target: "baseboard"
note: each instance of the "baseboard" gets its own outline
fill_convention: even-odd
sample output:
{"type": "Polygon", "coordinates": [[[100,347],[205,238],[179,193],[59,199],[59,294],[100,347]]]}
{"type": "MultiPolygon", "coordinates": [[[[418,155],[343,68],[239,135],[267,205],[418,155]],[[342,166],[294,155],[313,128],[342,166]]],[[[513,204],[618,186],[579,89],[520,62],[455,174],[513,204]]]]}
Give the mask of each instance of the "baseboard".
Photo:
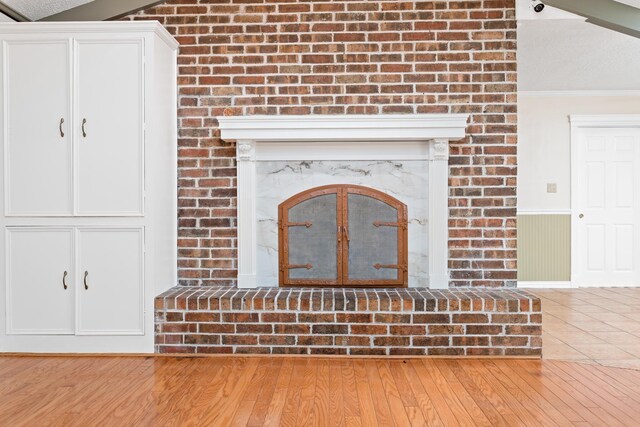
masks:
{"type": "Polygon", "coordinates": [[[517,288],[528,289],[565,289],[572,288],[571,281],[518,281],[517,288]]]}

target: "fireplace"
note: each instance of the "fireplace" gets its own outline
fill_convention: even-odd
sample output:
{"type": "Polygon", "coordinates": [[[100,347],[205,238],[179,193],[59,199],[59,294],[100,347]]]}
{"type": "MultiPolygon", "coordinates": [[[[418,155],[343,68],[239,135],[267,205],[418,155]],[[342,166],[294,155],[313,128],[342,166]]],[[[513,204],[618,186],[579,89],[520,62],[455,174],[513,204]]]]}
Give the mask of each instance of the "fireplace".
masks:
{"type": "Polygon", "coordinates": [[[449,142],[464,138],[467,115],[382,116],[335,116],[219,117],[222,139],[237,142],[238,236],[238,287],[177,287],[156,298],[156,350],[163,353],[216,353],[493,356],[541,356],[541,300],[518,289],[448,289],[449,142]]]}
{"type": "Polygon", "coordinates": [[[279,282],[281,286],[362,287],[406,287],[408,282],[407,205],[384,192],[368,187],[344,184],[337,184],[308,189],[291,197],[279,205],[278,228],[279,282]]]}
{"type": "Polygon", "coordinates": [[[327,116],[240,116],[218,117],[222,139],[237,143],[238,193],[238,288],[288,286],[375,287],[426,287],[438,289],[448,288],[448,174],[449,142],[464,139],[468,115],[458,114],[431,115],[327,116]],[[286,220],[306,224],[281,230],[281,208],[318,187],[332,188],[333,195],[313,202],[326,204],[336,216],[335,220],[306,227],[307,218],[286,220]],[[387,225],[357,224],[363,229],[357,231],[339,211],[352,204],[356,209],[359,203],[375,203],[375,200],[395,209],[396,216],[387,220],[371,218],[371,222],[396,223],[395,227],[387,225]],[[309,236],[316,238],[313,242],[324,247],[311,258],[302,242],[309,236]],[[397,245],[385,245],[377,256],[368,245],[384,237],[385,242],[391,240],[397,245]],[[301,246],[285,253],[290,239],[301,246]],[[356,189],[366,187],[369,195],[362,199],[356,189]],[[402,211],[408,224],[403,229],[402,211]]]}

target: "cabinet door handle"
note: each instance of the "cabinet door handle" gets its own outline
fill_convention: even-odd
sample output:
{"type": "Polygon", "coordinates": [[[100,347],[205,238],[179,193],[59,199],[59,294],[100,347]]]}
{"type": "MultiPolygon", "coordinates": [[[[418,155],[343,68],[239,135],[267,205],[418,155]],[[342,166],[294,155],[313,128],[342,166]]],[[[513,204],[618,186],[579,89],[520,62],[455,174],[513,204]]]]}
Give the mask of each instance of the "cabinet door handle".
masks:
{"type": "Polygon", "coordinates": [[[84,284],[85,290],[88,290],[87,277],[89,273],[87,272],[89,271],[85,271],[84,276],[83,282],[84,284]]]}
{"type": "Polygon", "coordinates": [[[68,272],[66,271],[64,271],[62,282],[63,284],[63,288],[66,290],[68,287],[66,282],[66,278],[68,274],[68,272]]]}
{"type": "Polygon", "coordinates": [[[62,118],[60,119],[59,128],[60,136],[63,138],[65,135],[63,130],[64,118],[62,118]]]}
{"type": "Polygon", "coordinates": [[[85,126],[87,122],[86,118],[83,118],[82,125],[82,136],[86,138],[87,136],[85,128],[85,126]]]}

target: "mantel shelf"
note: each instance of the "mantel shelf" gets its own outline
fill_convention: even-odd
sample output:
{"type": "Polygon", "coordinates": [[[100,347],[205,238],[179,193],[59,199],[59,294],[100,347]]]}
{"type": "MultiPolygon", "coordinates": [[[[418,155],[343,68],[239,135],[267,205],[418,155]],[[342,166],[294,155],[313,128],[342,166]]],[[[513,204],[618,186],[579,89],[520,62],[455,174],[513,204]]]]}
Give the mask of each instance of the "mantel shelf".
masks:
{"type": "Polygon", "coordinates": [[[221,129],[221,137],[226,140],[249,140],[257,142],[277,142],[294,141],[298,142],[341,141],[360,141],[364,142],[379,141],[423,141],[437,138],[452,141],[464,138],[469,114],[423,114],[421,115],[346,115],[342,116],[326,115],[258,116],[222,116],[217,118],[221,129]]]}

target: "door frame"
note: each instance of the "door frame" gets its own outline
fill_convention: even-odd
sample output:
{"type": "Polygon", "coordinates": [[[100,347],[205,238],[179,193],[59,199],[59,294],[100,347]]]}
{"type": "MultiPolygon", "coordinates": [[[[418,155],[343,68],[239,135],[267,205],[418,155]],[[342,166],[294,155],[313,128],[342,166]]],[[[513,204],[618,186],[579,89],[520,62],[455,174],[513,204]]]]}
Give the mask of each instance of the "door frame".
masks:
{"type": "MultiPolygon", "coordinates": [[[[579,213],[575,201],[580,185],[578,165],[578,144],[580,144],[580,130],[591,128],[626,129],[640,128],[640,114],[605,114],[601,115],[569,115],[570,129],[570,177],[571,181],[570,190],[571,238],[571,271],[570,282],[572,288],[579,288],[577,281],[578,253],[575,249],[578,245],[578,217],[579,213]]],[[[615,287],[615,285],[607,285],[610,287],[615,287]]]]}

